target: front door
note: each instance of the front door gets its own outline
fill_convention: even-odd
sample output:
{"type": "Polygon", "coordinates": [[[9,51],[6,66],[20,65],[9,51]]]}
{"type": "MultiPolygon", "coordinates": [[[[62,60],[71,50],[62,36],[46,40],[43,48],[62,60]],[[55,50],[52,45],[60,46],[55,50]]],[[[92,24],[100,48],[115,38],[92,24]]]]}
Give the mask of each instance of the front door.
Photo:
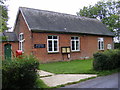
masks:
{"type": "Polygon", "coordinates": [[[4,53],[5,59],[11,59],[11,44],[5,44],[4,47],[4,53]]]}

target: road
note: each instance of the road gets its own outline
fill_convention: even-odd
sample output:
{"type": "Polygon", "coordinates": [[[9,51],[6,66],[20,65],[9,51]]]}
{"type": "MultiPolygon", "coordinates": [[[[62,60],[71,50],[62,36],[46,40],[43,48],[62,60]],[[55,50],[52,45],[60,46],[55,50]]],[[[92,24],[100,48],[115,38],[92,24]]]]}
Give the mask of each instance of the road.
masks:
{"type": "Polygon", "coordinates": [[[116,73],[116,74],[109,75],[107,76],[103,76],[92,79],[82,82],[76,84],[70,85],[63,87],[61,88],[118,88],[119,87],[120,89],[120,73],[116,73]]]}

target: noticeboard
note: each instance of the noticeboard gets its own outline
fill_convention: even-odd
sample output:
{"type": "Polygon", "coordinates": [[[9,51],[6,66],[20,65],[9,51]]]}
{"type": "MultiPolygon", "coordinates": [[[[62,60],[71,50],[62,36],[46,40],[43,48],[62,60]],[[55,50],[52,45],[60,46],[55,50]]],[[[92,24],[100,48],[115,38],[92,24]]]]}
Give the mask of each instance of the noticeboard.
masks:
{"type": "Polygon", "coordinates": [[[70,53],[70,47],[61,47],[62,54],[63,53],[70,53]]]}

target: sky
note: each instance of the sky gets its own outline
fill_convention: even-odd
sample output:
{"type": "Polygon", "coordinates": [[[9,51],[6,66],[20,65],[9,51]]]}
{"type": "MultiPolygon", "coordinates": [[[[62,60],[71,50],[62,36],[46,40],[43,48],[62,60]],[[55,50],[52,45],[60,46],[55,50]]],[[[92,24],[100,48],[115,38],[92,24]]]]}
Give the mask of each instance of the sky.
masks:
{"type": "Polygon", "coordinates": [[[85,6],[93,5],[99,1],[101,0],[7,0],[6,4],[8,7],[8,11],[9,9],[8,14],[9,18],[8,22],[8,26],[12,28],[11,29],[10,31],[14,30],[13,29],[16,18],[16,17],[19,7],[26,7],[38,9],[52,11],[63,13],[72,14],[72,15],[76,15],[76,11],[77,12],[85,6]]]}

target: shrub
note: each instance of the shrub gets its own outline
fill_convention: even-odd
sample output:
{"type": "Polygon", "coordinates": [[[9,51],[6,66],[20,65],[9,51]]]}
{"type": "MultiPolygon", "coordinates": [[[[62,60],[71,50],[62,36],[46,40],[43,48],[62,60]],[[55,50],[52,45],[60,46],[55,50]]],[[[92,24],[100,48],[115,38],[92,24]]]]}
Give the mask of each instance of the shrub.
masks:
{"type": "Polygon", "coordinates": [[[119,54],[120,50],[108,50],[103,53],[105,54],[108,56],[107,60],[108,58],[107,62],[109,62],[108,65],[109,65],[109,69],[114,69],[119,67],[118,63],[120,58],[120,52],[119,54]]]}
{"type": "Polygon", "coordinates": [[[37,71],[39,64],[39,62],[35,59],[36,58],[32,56],[26,57],[28,56],[22,56],[21,59],[17,58],[14,58],[16,59],[10,61],[6,60],[3,61],[2,66],[2,84],[3,86],[1,87],[6,88],[13,88],[17,89],[24,88],[32,88],[36,85],[35,84],[37,77],[37,71]]]}
{"type": "Polygon", "coordinates": [[[93,66],[95,70],[104,70],[108,68],[106,68],[107,60],[107,56],[105,54],[98,52],[95,54],[94,55],[94,59],[93,66]]]}
{"type": "Polygon", "coordinates": [[[115,49],[120,49],[120,43],[115,43],[114,46],[115,49]]]}
{"type": "Polygon", "coordinates": [[[108,70],[115,69],[120,67],[120,50],[108,50],[104,52],[98,52],[93,55],[94,56],[93,67],[95,70],[108,70]]]}

